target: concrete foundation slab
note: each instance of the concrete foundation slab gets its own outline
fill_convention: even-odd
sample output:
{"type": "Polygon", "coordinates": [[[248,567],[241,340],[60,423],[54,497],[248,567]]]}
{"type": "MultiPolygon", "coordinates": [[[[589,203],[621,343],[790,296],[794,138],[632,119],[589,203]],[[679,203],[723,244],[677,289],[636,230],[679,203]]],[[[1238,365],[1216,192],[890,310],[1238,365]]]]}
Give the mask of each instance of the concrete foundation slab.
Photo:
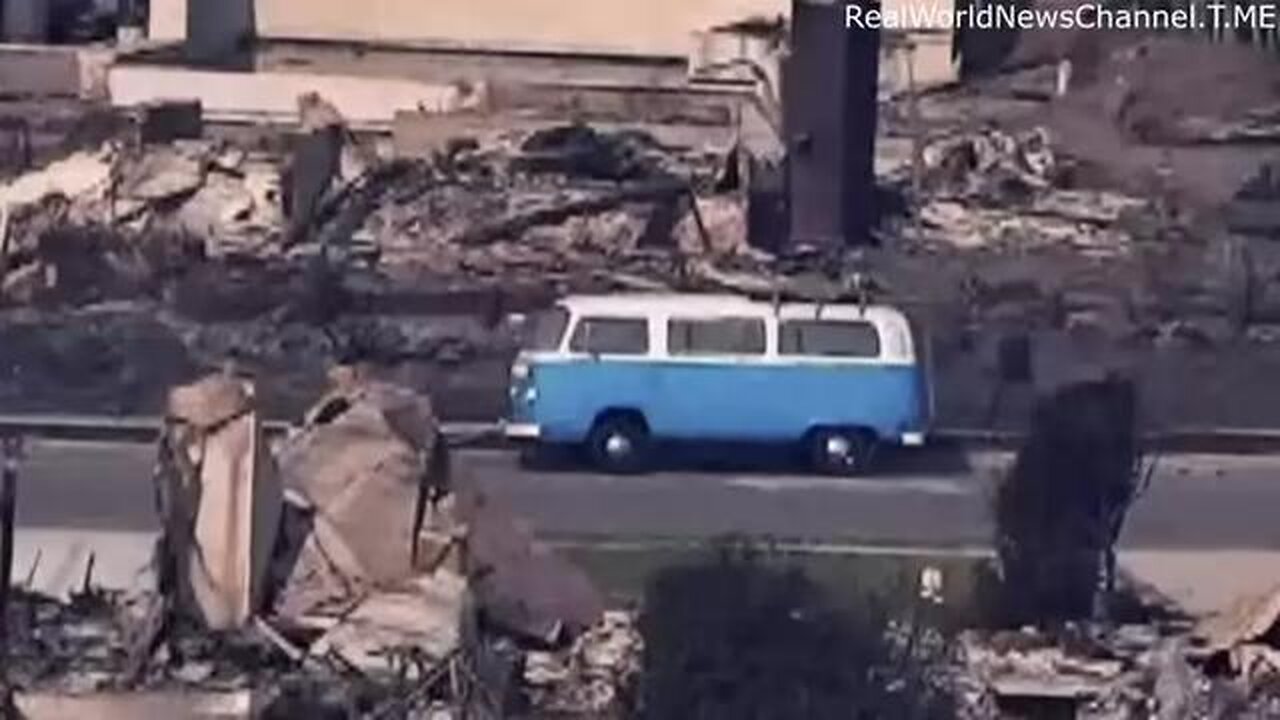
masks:
{"type": "Polygon", "coordinates": [[[110,69],[108,76],[108,87],[112,105],[131,108],[155,102],[181,100],[201,102],[206,119],[220,121],[297,123],[299,96],[314,91],[336,107],[349,124],[359,127],[389,127],[398,110],[415,109],[431,113],[451,112],[475,106],[479,101],[474,92],[465,92],[452,85],[435,85],[404,80],[378,80],[362,77],[285,73],[249,73],[205,71],[166,67],[123,65],[110,69]]]}
{"type": "Polygon", "coordinates": [[[1280,552],[1259,550],[1180,551],[1162,550],[1158,551],[1121,551],[1119,559],[1123,571],[1143,586],[1154,591],[1193,617],[1202,617],[1228,611],[1241,598],[1260,595],[1275,587],[1280,580],[1280,552]]]}
{"type": "Polygon", "coordinates": [[[15,700],[22,717],[32,720],[79,720],[91,718],[167,718],[171,720],[229,720],[254,717],[255,699],[251,692],[174,692],[148,693],[97,693],[80,696],[34,693],[18,694],[15,700]]]}

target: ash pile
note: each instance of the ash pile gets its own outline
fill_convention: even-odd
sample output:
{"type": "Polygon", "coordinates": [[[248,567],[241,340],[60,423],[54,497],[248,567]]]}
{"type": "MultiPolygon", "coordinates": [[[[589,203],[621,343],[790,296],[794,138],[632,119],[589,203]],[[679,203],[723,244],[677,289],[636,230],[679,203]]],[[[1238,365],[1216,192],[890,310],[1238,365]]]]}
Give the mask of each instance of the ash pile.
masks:
{"type": "Polygon", "coordinates": [[[480,491],[451,479],[448,451],[428,398],[399,387],[368,380],[359,371],[343,369],[303,424],[273,450],[264,438],[252,383],[225,373],[171,391],[166,429],[158,447],[154,489],[163,530],[153,560],[154,587],[125,593],[100,590],[90,580],[66,601],[22,593],[10,611],[10,679],[23,717],[305,717],[366,718],[539,717],[544,705],[571,716],[600,717],[610,712],[636,680],[641,642],[630,613],[604,611],[602,600],[586,575],[535,541],[526,525],[480,491]]]}
{"type": "Polygon", "coordinates": [[[1073,624],[1050,631],[1029,628],[1013,631],[964,633],[956,642],[958,676],[966,714],[979,718],[1028,717],[1068,717],[1089,719],[1154,718],[1169,720],[1196,718],[1259,720],[1280,716],[1280,645],[1275,638],[1280,619],[1274,611],[1276,594],[1242,601],[1238,610],[1191,627],[1175,622],[1107,625],[1073,624]]]}
{"type": "Polygon", "coordinates": [[[1042,126],[1016,133],[995,126],[933,139],[922,148],[923,192],[915,223],[903,229],[904,240],[924,246],[995,252],[1034,252],[1048,248],[1068,249],[1086,257],[1098,259],[1122,257],[1134,251],[1134,236],[1143,223],[1152,225],[1154,208],[1148,199],[1108,190],[1072,186],[1073,160],[1056,148],[1051,130],[1042,126]]]}
{"type": "Polygon", "coordinates": [[[578,124],[457,138],[426,156],[399,157],[374,138],[354,135],[324,99],[305,95],[300,101],[301,130],[262,137],[255,144],[190,136],[152,144],[125,137],[76,153],[0,185],[0,207],[4,207],[5,266],[3,298],[11,305],[73,305],[140,297],[164,298],[165,288],[205,264],[250,263],[299,268],[317,257],[368,269],[377,281],[494,282],[511,279],[554,287],[661,287],[682,282],[694,259],[762,272],[769,259],[746,245],[745,209],[731,179],[739,170],[723,152],[665,145],[641,130],[604,131],[578,124]]]}
{"type": "Polygon", "coordinates": [[[966,78],[956,87],[895,99],[884,109],[877,149],[881,182],[899,193],[901,208],[880,229],[892,251],[878,255],[875,270],[900,301],[921,308],[928,318],[939,375],[939,415],[950,426],[1024,428],[1037,393],[1117,369],[1140,376],[1148,418],[1167,426],[1267,427],[1275,424],[1271,407],[1252,401],[1252,389],[1275,362],[1277,305],[1274,166],[1280,149],[1273,116],[1279,70],[1267,52],[1190,36],[1048,32],[1021,36],[1004,64],[966,78]],[[1025,384],[997,397],[1002,378],[1001,346],[1027,339],[1034,355],[1025,384]],[[1210,362],[1225,385],[1200,394],[1193,379],[1197,362],[1210,362]],[[1193,78],[1202,78],[1205,93],[1185,92],[1193,78]]]}
{"type": "Polygon", "coordinates": [[[215,370],[231,357],[264,380],[265,413],[296,418],[323,388],[326,367],[359,358],[434,396],[450,419],[488,421],[502,411],[506,370],[517,341],[500,322],[505,313],[537,311],[565,292],[629,289],[773,289],[786,268],[748,244],[743,184],[734,181],[739,166],[721,150],[664,144],[646,132],[597,128],[579,124],[481,132],[449,141],[433,152],[404,156],[387,147],[387,137],[356,134],[318,97],[301,103],[299,129],[252,131],[208,127],[161,141],[122,134],[0,183],[0,400],[13,411],[154,414],[164,411],[164,388],[215,370]]]}

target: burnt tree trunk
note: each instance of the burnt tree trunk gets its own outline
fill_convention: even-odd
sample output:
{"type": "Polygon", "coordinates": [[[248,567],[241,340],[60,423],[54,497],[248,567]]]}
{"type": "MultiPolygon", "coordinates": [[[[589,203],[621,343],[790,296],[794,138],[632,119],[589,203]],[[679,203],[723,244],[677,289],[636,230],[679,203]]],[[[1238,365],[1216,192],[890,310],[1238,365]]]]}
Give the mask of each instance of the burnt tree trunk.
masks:
{"type": "Polygon", "coordinates": [[[996,496],[997,548],[1004,581],[1006,619],[1018,623],[1049,623],[1090,618],[1097,613],[1100,598],[1113,586],[1115,570],[1114,550],[1128,510],[1136,494],[1139,459],[1136,430],[1136,389],[1131,381],[1115,378],[1068,387],[1041,402],[1034,413],[1031,431],[1008,477],[1001,483],[996,496]]]}

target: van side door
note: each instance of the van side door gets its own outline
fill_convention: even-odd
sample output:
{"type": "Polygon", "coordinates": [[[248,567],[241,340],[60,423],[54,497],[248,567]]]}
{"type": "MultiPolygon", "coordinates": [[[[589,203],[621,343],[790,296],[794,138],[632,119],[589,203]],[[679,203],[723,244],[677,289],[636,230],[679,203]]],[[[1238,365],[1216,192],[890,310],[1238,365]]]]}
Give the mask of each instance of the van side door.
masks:
{"type": "Polygon", "coordinates": [[[649,318],[642,316],[597,316],[585,315],[576,321],[569,340],[567,361],[558,364],[555,390],[546,392],[548,411],[566,431],[565,441],[577,441],[585,439],[597,417],[606,410],[617,409],[635,410],[646,413],[656,382],[651,365],[651,324],[649,318]]]}
{"type": "Polygon", "coordinates": [[[668,356],[663,369],[662,424],[672,436],[685,439],[767,440],[770,434],[769,406],[774,400],[769,379],[770,367],[767,362],[768,332],[766,320],[760,317],[702,317],[673,315],[666,322],[668,356]]]}
{"type": "Polygon", "coordinates": [[[879,435],[892,435],[904,417],[915,414],[914,369],[890,366],[883,361],[885,340],[876,324],[866,320],[792,318],[781,322],[779,328],[779,356],[795,368],[788,386],[795,403],[787,412],[795,412],[794,422],[815,426],[861,427],[872,429],[879,435]]]}

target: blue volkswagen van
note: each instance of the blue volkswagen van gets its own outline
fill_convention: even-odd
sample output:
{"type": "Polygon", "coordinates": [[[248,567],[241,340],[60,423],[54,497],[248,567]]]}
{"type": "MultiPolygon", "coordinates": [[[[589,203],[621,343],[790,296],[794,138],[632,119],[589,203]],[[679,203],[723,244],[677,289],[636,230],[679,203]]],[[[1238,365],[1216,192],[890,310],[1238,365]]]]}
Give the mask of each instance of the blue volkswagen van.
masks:
{"type": "Polygon", "coordinates": [[[814,468],[824,473],[855,474],[865,471],[876,447],[881,444],[922,445],[933,413],[928,378],[907,318],[898,310],[883,306],[761,302],[735,296],[676,294],[625,294],[604,296],[570,296],[533,318],[526,330],[526,346],[512,365],[510,390],[511,410],[503,430],[512,440],[584,446],[595,463],[610,471],[638,471],[655,440],[799,443],[814,468]]]}

